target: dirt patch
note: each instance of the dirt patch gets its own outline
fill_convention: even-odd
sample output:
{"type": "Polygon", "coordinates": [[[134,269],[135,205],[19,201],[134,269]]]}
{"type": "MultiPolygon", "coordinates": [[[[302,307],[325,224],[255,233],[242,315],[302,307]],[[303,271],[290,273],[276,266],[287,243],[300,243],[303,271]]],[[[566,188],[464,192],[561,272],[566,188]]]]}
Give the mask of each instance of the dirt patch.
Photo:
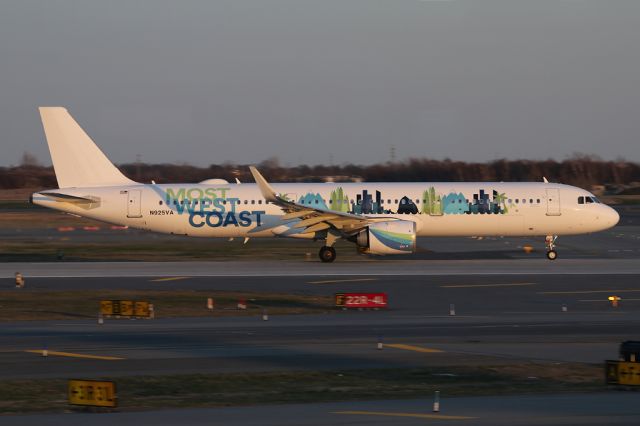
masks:
{"type": "Polygon", "coordinates": [[[129,291],[101,290],[79,291],[31,291],[24,289],[0,292],[0,321],[37,320],[52,320],[82,318],[96,318],[99,310],[99,301],[104,300],[122,300],[147,301],[154,304],[156,318],[212,316],[216,317],[261,315],[264,309],[273,315],[323,313],[333,311],[333,298],[325,296],[313,296],[267,293],[252,293],[209,291],[129,291]],[[247,301],[247,310],[241,310],[236,307],[239,300],[247,301]],[[214,300],[214,309],[210,312],[206,306],[208,297],[214,300]]]}
{"type": "MultiPolygon", "coordinates": [[[[120,411],[147,409],[251,405],[382,399],[428,398],[438,389],[443,397],[489,395],[600,391],[604,389],[602,366],[581,364],[565,364],[553,366],[548,364],[526,363],[511,366],[467,367],[442,367],[438,368],[325,371],[310,371],[275,373],[147,376],[103,378],[116,381],[120,411]],[[562,372],[570,372],[569,377],[562,372]]],[[[31,380],[12,380],[0,382],[0,413],[14,413],[40,411],[62,411],[69,408],[66,402],[66,380],[54,379],[35,379],[31,380]]]]}

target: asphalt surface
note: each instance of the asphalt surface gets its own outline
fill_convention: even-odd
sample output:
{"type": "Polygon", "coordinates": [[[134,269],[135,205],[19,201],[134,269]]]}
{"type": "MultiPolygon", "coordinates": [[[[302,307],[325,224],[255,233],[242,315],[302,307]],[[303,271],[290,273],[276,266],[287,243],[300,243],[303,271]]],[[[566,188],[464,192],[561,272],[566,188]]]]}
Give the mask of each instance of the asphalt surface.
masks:
{"type": "MultiPolygon", "coordinates": [[[[27,285],[35,298],[39,291],[82,289],[165,289],[293,293],[313,295],[332,295],[337,292],[388,292],[390,307],[384,311],[341,311],[328,306],[325,314],[285,316],[271,316],[263,322],[260,309],[251,317],[214,317],[144,320],[106,320],[102,326],[94,319],[0,323],[0,363],[11,368],[0,369],[0,377],[67,377],[71,372],[87,374],[152,374],[289,370],[302,369],[384,368],[475,363],[521,362],[525,360],[598,362],[616,357],[619,341],[640,338],[640,282],[635,274],[619,275],[548,275],[460,276],[302,277],[186,277],[173,281],[156,281],[152,278],[30,278],[27,285]],[[60,357],[43,358],[23,351],[45,348],[55,351],[124,358],[118,362],[60,357]],[[379,338],[386,344],[405,344],[444,351],[427,355],[421,352],[395,349],[375,350],[379,338]],[[622,298],[617,308],[612,307],[607,297],[614,294],[622,298]],[[451,303],[455,309],[455,316],[450,316],[451,303]]],[[[13,281],[4,278],[0,283],[6,289],[12,288],[13,281]]],[[[160,316],[163,308],[160,304],[156,309],[160,316]]]]}
{"type": "Polygon", "coordinates": [[[197,425],[258,425],[262,426],[389,425],[407,426],[420,425],[478,425],[482,426],[573,425],[636,425],[640,423],[640,407],[637,403],[637,393],[611,392],[585,395],[575,394],[523,396],[449,398],[442,396],[440,413],[432,413],[432,399],[428,395],[422,400],[353,402],[199,409],[193,409],[101,414],[83,414],[12,416],[2,417],[2,424],[26,426],[82,424],[101,425],[130,425],[151,424],[158,426],[182,424],[197,425]]]}
{"type": "MultiPolygon", "coordinates": [[[[422,366],[521,363],[525,361],[601,363],[605,359],[615,359],[620,341],[640,338],[640,221],[638,209],[628,209],[617,228],[596,235],[563,238],[559,242],[560,258],[553,263],[543,258],[542,243],[536,252],[526,255],[521,248],[528,240],[506,239],[432,239],[419,241],[423,251],[413,258],[367,258],[328,265],[313,261],[152,262],[0,263],[0,289],[15,292],[13,275],[18,270],[26,276],[26,289],[37,298],[39,292],[92,289],[236,291],[325,295],[348,291],[387,292],[390,298],[388,311],[337,311],[329,307],[325,314],[286,316],[221,318],[214,317],[144,320],[108,320],[101,326],[92,318],[64,321],[0,322],[0,379],[17,378],[99,376],[369,368],[401,368],[422,366]],[[113,360],[57,356],[44,357],[27,351],[45,349],[76,354],[122,358],[113,360]],[[613,308],[607,298],[613,294],[622,298],[619,307],[613,308]],[[399,349],[388,345],[408,345],[414,349],[399,349]],[[379,340],[385,343],[385,350],[376,350],[379,340]],[[155,281],[159,278],[177,278],[171,281],[155,281]],[[456,315],[448,315],[453,303],[456,315]]],[[[468,420],[386,415],[392,413],[429,414],[429,401],[396,401],[171,411],[101,415],[74,414],[73,421],[172,424],[179,422],[193,424],[419,424],[463,423],[474,424],[639,424],[640,414],[635,394],[618,392],[599,395],[528,396],[447,399],[445,415],[476,417],[468,420]],[[388,414],[334,414],[334,411],[376,411],[388,414]]],[[[69,423],[69,416],[2,417],[2,424],[54,424],[69,423]]]]}

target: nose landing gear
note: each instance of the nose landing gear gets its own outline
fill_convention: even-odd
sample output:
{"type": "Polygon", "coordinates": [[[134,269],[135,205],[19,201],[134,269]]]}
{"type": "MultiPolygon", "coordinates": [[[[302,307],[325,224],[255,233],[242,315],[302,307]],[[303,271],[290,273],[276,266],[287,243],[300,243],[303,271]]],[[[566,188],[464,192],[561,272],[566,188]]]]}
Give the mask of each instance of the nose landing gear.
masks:
{"type": "Polygon", "coordinates": [[[546,236],[545,241],[545,243],[547,251],[547,258],[550,260],[555,260],[557,257],[557,253],[555,249],[555,241],[557,240],[557,236],[555,235],[551,236],[550,234],[550,236],[546,236]]]}

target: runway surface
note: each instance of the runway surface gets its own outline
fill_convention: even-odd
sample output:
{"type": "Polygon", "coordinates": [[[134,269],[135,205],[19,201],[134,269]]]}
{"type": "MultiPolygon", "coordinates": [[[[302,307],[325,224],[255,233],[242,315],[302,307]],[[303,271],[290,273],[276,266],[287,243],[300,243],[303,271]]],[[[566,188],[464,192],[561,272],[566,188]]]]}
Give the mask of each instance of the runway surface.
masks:
{"type": "Polygon", "coordinates": [[[3,425],[38,426],[44,424],[52,426],[89,423],[95,426],[152,424],[158,426],[182,424],[197,425],[321,426],[336,425],[449,425],[511,426],[544,425],[636,425],[640,423],[640,407],[635,393],[611,392],[585,395],[575,394],[523,396],[448,398],[444,396],[441,401],[441,410],[438,414],[431,411],[432,402],[428,395],[422,400],[353,402],[263,406],[228,408],[195,409],[103,414],[84,414],[8,416],[2,418],[3,425]]]}
{"type": "MultiPolygon", "coordinates": [[[[0,363],[10,368],[0,369],[0,377],[65,377],[72,373],[109,375],[260,371],[303,369],[385,368],[474,363],[485,364],[533,360],[565,362],[570,361],[598,363],[617,356],[617,346],[621,341],[636,338],[640,323],[640,282],[637,275],[580,275],[390,276],[351,278],[335,277],[186,277],[173,281],[158,281],[148,278],[30,278],[27,285],[34,298],[41,291],[58,291],[86,289],[131,289],[270,292],[330,296],[336,292],[365,291],[388,292],[390,307],[387,311],[340,311],[328,306],[325,314],[285,316],[270,316],[269,321],[262,321],[259,310],[251,317],[214,317],[144,320],[107,320],[104,325],[98,325],[95,318],[65,321],[44,321],[0,323],[0,340],[4,343],[0,355],[0,363]],[[24,351],[45,348],[54,351],[123,358],[117,362],[52,356],[45,360],[34,354],[25,355],[24,351]],[[417,351],[394,349],[375,351],[378,338],[386,344],[403,344],[442,351],[427,354],[417,351]],[[611,293],[621,297],[620,306],[614,309],[606,299],[611,293]],[[449,316],[450,304],[454,304],[456,316],[449,316]]],[[[4,278],[0,283],[3,288],[11,288],[13,281],[4,278]]],[[[163,306],[157,305],[155,310],[161,315],[163,306]]]]}
{"type": "Polygon", "coordinates": [[[241,276],[247,277],[326,276],[396,276],[401,275],[428,276],[451,275],[558,274],[571,274],[608,275],[612,273],[619,274],[640,274],[640,262],[636,259],[560,259],[553,261],[532,258],[517,260],[455,260],[435,261],[413,260],[396,260],[337,262],[333,264],[324,264],[315,261],[283,262],[268,261],[206,262],[94,262],[26,263],[20,262],[0,264],[0,278],[11,278],[17,270],[27,277],[147,277],[180,275],[214,277],[241,276]]]}
{"type": "MultiPolygon", "coordinates": [[[[630,215],[623,215],[621,225],[606,233],[563,239],[559,260],[548,262],[541,251],[525,255],[520,246],[527,240],[505,239],[436,239],[421,241],[422,248],[431,247],[411,258],[363,258],[326,265],[314,260],[306,261],[109,262],[0,263],[0,290],[27,291],[36,298],[41,292],[94,290],[183,290],[281,293],[330,296],[337,292],[362,291],[388,293],[390,308],[383,311],[338,311],[329,306],[324,314],[285,316],[271,316],[267,322],[259,316],[137,320],[108,320],[100,326],[94,317],[55,321],[0,322],[0,379],[51,378],[241,372],[398,368],[479,365],[504,365],[534,361],[545,363],[581,362],[598,364],[616,357],[620,341],[640,339],[640,216],[633,209],[630,215]],[[26,278],[26,288],[14,289],[14,273],[20,271],[26,278]],[[45,349],[71,355],[41,357],[36,351],[45,349]],[[613,295],[621,297],[620,307],[613,308],[606,297],[613,295]],[[384,342],[385,350],[376,350],[378,341],[384,342]],[[456,315],[448,315],[453,303],[456,315]]],[[[86,416],[93,423],[147,423],[232,424],[316,425],[333,424],[487,424],[639,424],[640,412],[634,394],[616,392],[597,395],[527,396],[447,399],[443,415],[475,417],[468,419],[393,416],[388,413],[429,414],[430,395],[423,401],[390,401],[187,410],[86,416]],[[388,414],[335,413],[374,411],[388,414]]],[[[2,417],[2,424],[68,424],[68,415],[2,417]]],[[[73,421],[84,421],[86,415],[74,414],[73,421]]],[[[162,305],[155,306],[161,317],[162,305]]]]}

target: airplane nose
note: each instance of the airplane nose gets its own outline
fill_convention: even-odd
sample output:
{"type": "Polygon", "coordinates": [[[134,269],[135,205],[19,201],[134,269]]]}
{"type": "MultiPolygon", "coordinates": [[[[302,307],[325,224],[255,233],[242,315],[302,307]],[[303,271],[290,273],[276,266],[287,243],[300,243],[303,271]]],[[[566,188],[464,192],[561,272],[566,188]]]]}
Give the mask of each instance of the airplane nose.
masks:
{"type": "Polygon", "coordinates": [[[618,212],[614,209],[610,207],[609,206],[609,211],[608,218],[611,225],[610,226],[612,227],[616,225],[619,221],[620,220],[620,216],[618,212]]]}

